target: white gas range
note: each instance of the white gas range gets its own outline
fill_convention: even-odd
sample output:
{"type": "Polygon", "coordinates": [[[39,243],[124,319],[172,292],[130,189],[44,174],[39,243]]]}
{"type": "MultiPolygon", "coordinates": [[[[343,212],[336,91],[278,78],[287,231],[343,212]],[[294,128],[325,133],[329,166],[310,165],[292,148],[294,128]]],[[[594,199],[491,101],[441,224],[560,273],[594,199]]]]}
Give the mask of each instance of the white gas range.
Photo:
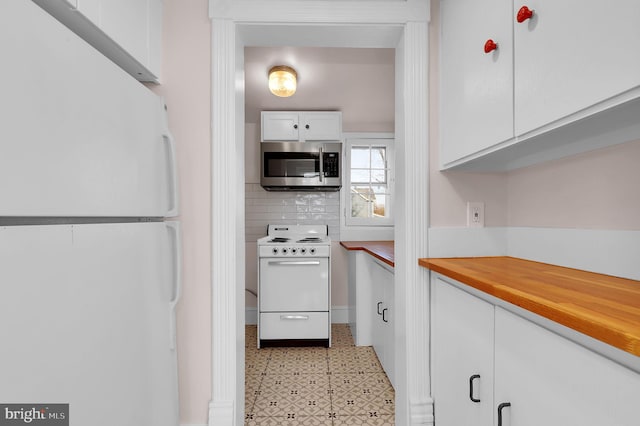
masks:
{"type": "Polygon", "coordinates": [[[268,236],[258,239],[258,347],[288,344],[308,344],[330,346],[330,286],[331,264],[330,260],[331,244],[327,225],[268,225],[268,236]]]}

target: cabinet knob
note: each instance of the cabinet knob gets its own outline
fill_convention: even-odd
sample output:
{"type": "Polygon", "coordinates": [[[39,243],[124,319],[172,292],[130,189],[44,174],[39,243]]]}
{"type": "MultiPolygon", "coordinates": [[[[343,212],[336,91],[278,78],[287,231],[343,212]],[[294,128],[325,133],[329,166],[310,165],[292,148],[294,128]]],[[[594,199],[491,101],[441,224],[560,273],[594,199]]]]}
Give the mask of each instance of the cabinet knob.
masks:
{"type": "Polygon", "coordinates": [[[309,124],[305,125],[306,130],[307,129],[311,128],[310,127],[309,124]]]}
{"type": "Polygon", "coordinates": [[[485,43],[484,48],[484,52],[488,54],[489,53],[497,49],[499,47],[498,46],[492,39],[488,39],[485,43]]]}
{"type": "Polygon", "coordinates": [[[298,129],[298,125],[296,124],[294,124],[293,128],[296,129],[298,129]]]}
{"type": "Polygon", "coordinates": [[[518,23],[522,23],[526,20],[532,18],[534,14],[534,10],[530,9],[526,6],[522,6],[519,10],[516,18],[518,23]]]}

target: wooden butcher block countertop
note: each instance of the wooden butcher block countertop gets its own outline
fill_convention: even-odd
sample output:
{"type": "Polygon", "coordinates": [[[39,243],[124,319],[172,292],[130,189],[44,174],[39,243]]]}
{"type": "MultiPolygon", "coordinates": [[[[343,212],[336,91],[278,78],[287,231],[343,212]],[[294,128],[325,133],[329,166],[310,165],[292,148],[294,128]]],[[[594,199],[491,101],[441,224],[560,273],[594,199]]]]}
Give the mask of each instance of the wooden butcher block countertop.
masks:
{"type": "Polygon", "coordinates": [[[394,241],[341,241],[340,244],[348,250],[362,250],[391,266],[394,267],[394,241]]]}
{"type": "Polygon", "coordinates": [[[637,356],[640,356],[640,281],[621,278],[510,257],[481,257],[477,258],[429,258],[419,259],[420,265],[510,303],[637,356]]]}

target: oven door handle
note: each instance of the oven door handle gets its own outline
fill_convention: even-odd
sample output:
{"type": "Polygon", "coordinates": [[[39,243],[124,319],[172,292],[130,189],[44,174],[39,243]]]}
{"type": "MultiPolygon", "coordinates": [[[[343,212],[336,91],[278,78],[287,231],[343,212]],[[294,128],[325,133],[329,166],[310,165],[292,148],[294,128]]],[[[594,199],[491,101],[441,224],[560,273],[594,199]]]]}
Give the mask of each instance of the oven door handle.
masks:
{"type": "Polygon", "coordinates": [[[309,320],[309,316],[307,315],[281,315],[280,318],[282,320],[309,320]]]}
{"type": "Polygon", "coordinates": [[[269,261],[268,264],[271,265],[320,265],[320,261],[315,260],[317,261],[269,261]]]}

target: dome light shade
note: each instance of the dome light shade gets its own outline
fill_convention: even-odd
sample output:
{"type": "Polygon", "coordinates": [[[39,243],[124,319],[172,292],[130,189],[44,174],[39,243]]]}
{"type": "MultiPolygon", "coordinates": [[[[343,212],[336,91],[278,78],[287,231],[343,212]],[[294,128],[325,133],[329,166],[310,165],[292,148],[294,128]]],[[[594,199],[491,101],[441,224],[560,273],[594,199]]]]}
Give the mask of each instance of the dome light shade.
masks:
{"type": "Polygon", "coordinates": [[[287,66],[279,65],[271,68],[269,72],[269,90],[275,95],[281,97],[288,97],[293,95],[296,91],[297,79],[297,72],[292,68],[287,66]]]}

